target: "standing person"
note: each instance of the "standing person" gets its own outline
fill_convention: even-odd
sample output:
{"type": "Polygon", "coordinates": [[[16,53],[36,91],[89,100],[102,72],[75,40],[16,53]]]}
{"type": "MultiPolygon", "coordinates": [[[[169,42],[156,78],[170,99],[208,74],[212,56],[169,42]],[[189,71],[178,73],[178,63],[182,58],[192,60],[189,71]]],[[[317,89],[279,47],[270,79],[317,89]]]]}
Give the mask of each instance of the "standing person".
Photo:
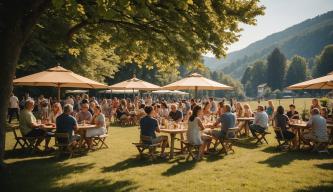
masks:
{"type": "Polygon", "coordinates": [[[250,130],[253,136],[256,137],[256,133],[261,133],[265,132],[268,128],[268,123],[269,119],[267,113],[265,111],[263,106],[261,105],[259,105],[257,109],[257,113],[255,114],[255,118],[253,124],[250,125],[250,130]]]}
{"type": "Polygon", "coordinates": [[[155,116],[155,112],[152,106],[145,106],[145,108],[144,109],[147,115],[140,120],[140,132],[141,136],[145,136],[153,138],[150,140],[152,141],[142,141],[149,144],[154,144],[161,143],[161,156],[164,157],[165,157],[165,152],[164,154],[165,149],[168,145],[168,137],[166,136],[156,136],[155,132],[159,133],[160,131],[159,125],[157,120],[152,117],[155,116]]]}
{"type": "Polygon", "coordinates": [[[274,111],[275,111],[273,102],[271,101],[273,100],[269,100],[268,102],[268,106],[266,110],[266,112],[270,120],[272,120],[274,115],[274,111]]]}
{"type": "Polygon", "coordinates": [[[202,108],[198,105],[194,107],[193,112],[189,119],[188,123],[187,138],[188,142],[193,145],[200,145],[200,148],[199,153],[197,159],[201,159],[204,154],[206,148],[209,149],[209,146],[211,142],[211,138],[210,136],[203,133],[201,132],[206,129],[205,128],[200,119],[199,116],[202,115],[202,108]]]}
{"type": "Polygon", "coordinates": [[[72,97],[73,96],[68,96],[65,102],[65,104],[69,104],[73,106],[74,106],[75,103],[72,97]]]}
{"type": "Polygon", "coordinates": [[[10,94],[9,103],[8,114],[9,116],[8,123],[11,123],[13,115],[15,115],[18,121],[19,119],[19,101],[17,97],[12,93],[10,94]]]}

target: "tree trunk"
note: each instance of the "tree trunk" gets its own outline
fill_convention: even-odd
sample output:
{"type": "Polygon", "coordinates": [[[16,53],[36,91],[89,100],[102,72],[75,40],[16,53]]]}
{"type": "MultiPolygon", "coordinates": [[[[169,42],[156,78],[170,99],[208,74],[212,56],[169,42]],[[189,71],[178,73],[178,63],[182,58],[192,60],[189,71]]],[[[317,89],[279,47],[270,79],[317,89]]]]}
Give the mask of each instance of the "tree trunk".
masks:
{"type": "Polygon", "coordinates": [[[0,75],[1,79],[0,88],[0,164],[4,165],[5,144],[6,130],[6,116],[9,100],[9,96],[12,90],[12,83],[15,73],[16,66],[20,56],[21,50],[25,41],[31,32],[33,27],[42,13],[46,8],[50,1],[48,0],[31,0],[27,1],[17,0],[12,0],[8,1],[0,2],[0,75]]]}

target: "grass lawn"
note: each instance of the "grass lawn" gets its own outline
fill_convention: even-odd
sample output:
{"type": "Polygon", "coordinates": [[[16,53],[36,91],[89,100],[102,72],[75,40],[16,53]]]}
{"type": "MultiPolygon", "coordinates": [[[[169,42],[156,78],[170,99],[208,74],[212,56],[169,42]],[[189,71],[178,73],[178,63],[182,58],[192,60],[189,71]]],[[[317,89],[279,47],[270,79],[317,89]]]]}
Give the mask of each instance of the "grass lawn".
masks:
{"type": "Polygon", "coordinates": [[[138,141],[139,130],[135,127],[122,128],[118,127],[112,127],[107,142],[111,148],[88,153],[88,155],[60,161],[56,159],[51,155],[34,156],[18,151],[10,151],[14,144],[14,139],[11,132],[7,132],[7,150],[6,161],[8,169],[0,173],[1,192],[14,191],[34,192],[43,191],[165,191],[258,191],[333,191],[333,147],[329,148],[331,155],[306,152],[275,152],[275,147],[277,143],[272,135],[269,136],[269,145],[265,144],[258,146],[254,145],[254,141],[246,140],[239,143],[235,148],[236,153],[227,155],[212,155],[199,162],[186,162],[182,155],[173,160],[158,160],[154,162],[136,159],[137,151],[131,143],[138,141]]]}

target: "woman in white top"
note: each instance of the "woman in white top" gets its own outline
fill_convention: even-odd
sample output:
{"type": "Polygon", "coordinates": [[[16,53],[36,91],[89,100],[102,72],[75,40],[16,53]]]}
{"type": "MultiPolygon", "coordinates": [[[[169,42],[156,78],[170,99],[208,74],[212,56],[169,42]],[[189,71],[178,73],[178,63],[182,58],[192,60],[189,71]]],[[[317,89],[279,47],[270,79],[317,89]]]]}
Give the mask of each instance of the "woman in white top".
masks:
{"type": "Polygon", "coordinates": [[[94,115],[91,122],[92,124],[96,125],[96,128],[87,129],[86,134],[86,141],[90,149],[91,147],[92,149],[92,141],[91,137],[93,137],[105,134],[107,133],[105,122],[105,117],[103,113],[101,111],[101,107],[97,105],[94,109],[94,115]]]}
{"type": "Polygon", "coordinates": [[[161,108],[159,112],[159,116],[164,118],[168,118],[169,114],[169,110],[167,104],[164,102],[161,103],[161,108]]]}
{"type": "Polygon", "coordinates": [[[52,109],[48,118],[50,124],[51,123],[56,123],[56,118],[60,115],[62,114],[62,108],[60,103],[58,102],[57,102],[53,104],[52,109]]]}
{"type": "Polygon", "coordinates": [[[203,155],[205,151],[205,147],[206,148],[208,149],[211,142],[211,137],[201,132],[205,129],[199,117],[197,117],[202,115],[202,108],[198,105],[197,105],[193,108],[193,112],[189,119],[188,123],[187,138],[188,142],[193,145],[200,145],[200,148],[199,153],[197,158],[200,159],[203,155]]]}

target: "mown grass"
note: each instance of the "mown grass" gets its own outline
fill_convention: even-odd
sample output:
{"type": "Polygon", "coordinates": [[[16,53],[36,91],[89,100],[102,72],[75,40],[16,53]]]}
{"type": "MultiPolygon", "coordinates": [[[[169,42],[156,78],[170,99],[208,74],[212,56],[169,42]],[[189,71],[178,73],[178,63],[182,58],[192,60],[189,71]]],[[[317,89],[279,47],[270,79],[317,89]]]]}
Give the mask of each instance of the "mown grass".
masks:
{"type": "Polygon", "coordinates": [[[131,143],[138,140],[139,130],[135,127],[112,127],[107,142],[111,148],[88,153],[88,155],[60,161],[51,155],[33,156],[26,154],[19,150],[11,151],[14,141],[11,131],[7,133],[7,148],[6,162],[8,166],[6,170],[0,173],[1,191],[23,191],[27,192],[50,191],[166,191],[181,191],[299,191],[333,191],[333,147],[330,148],[331,155],[306,152],[276,152],[275,147],[277,143],[272,134],[268,138],[270,144],[256,146],[253,140],[249,139],[240,141],[235,148],[236,153],[227,155],[212,155],[199,162],[186,162],[183,156],[178,156],[172,160],[157,159],[154,163],[147,160],[140,160],[136,159],[137,151],[131,143]]]}
{"type": "MultiPolygon", "coordinates": [[[[287,99],[276,99],[272,100],[275,107],[276,109],[277,107],[277,106],[281,105],[287,110],[289,109],[289,105],[294,103],[296,107],[296,111],[297,109],[300,113],[303,109],[310,109],[311,103],[312,98],[299,98],[291,99],[293,98],[289,98],[287,99]]],[[[248,104],[249,104],[252,110],[255,110],[259,104],[258,101],[257,101],[253,100],[255,101],[250,101],[240,102],[243,104],[247,103],[248,104]]],[[[263,100],[261,100],[260,103],[260,105],[268,106],[268,102],[263,100]]]]}

